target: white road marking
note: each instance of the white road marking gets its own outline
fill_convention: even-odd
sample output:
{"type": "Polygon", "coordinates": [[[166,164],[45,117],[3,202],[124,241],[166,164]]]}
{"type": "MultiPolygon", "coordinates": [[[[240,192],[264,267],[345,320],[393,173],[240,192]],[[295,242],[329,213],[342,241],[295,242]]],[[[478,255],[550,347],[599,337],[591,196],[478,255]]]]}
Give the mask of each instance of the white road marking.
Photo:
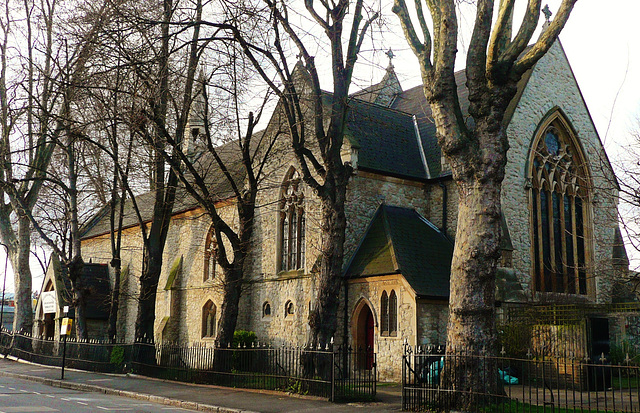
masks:
{"type": "Polygon", "coordinates": [[[96,406],[96,408],[103,410],[110,411],[119,411],[124,410],[129,411],[134,409],[132,408],[108,408],[100,406],[96,406]]]}
{"type": "Polygon", "coordinates": [[[45,396],[51,398],[55,398],[55,396],[54,395],[50,395],[46,394],[45,396]]]}
{"type": "Polygon", "coordinates": [[[22,389],[20,389],[20,391],[25,393],[29,393],[29,391],[22,389]]]}
{"type": "Polygon", "coordinates": [[[87,403],[78,401],[75,403],[77,403],[81,405],[85,405],[85,406],[89,404],[87,403]]]}
{"type": "Polygon", "coordinates": [[[114,380],[110,378],[105,378],[103,379],[96,379],[86,380],[89,382],[96,382],[106,381],[110,381],[114,380]]]}

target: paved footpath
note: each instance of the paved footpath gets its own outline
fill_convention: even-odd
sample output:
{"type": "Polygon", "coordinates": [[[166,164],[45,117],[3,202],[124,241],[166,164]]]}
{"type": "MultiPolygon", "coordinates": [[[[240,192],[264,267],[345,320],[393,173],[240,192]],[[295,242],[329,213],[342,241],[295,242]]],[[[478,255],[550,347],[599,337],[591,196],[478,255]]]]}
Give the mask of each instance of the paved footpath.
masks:
{"type": "Polygon", "coordinates": [[[65,369],[65,379],[60,381],[60,368],[38,365],[0,358],[0,376],[22,379],[57,387],[83,391],[91,391],[148,401],[193,410],[222,413],[279,412],[380,412],[401,411],[401,404],[399,386],[378,386],[377,402],[340,404],[328,402],[324,399],[309,397],[291,396],[283,393],[270,391],[257,391],[206,385],[195,385],[169,381],[151,379],[135,375],[119,375],[95,373],[69,369],[65,369]]]}

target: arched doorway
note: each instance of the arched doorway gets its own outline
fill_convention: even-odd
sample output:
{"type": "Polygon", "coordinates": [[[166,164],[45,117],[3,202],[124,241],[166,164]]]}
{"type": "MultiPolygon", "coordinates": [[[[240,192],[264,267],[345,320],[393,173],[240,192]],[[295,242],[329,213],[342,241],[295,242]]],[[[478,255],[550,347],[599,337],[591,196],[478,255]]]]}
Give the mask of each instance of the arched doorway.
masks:
{"type": "Polygon", "coordinates": [[[370,308],[366,303],[362,302],[357,313],[354,338],[356,350],[358,355],[358,367],[366,369],[372,369],[374,361],[373,353],[374,349],[374,319],[373,314],[370,308]]]}

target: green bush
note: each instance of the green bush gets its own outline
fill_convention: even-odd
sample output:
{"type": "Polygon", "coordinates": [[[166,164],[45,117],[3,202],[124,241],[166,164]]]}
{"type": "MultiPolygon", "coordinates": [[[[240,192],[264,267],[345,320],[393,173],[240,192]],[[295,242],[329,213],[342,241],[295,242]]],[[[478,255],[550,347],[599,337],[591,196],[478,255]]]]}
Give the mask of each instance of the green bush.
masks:
{"type": "Polygon", "coordinates": [[[627,340],[624,340],[619,343],[613,344],[611,345],[609,357],[612,364],[617,365],[627,365],[627,355],[629,359],[629,365],[634,366],[640,366],[640,352],[636,346],[632,344],[627,340]]]}
{"type": "Polygon", "coordinates": [[[507,356],[525,358],[527,353],[531,347],[531,343],[533,326],[527,323],[510,322],[498,326],[498,340],[499,346],[504,347],[507,356]]]}
{"type": "Polygon", "coordinates": [[[239,330],[234,331],[233,344],[234,348],[239,346],[241,347],[245,346],[250,348],[252,344],[257,342],[257,337],[255,332],[251,331],[239,330]]]}
{"type": "Polygon", "coordinates": [[[114,346],[111,351],[110,358],[110,363],[118,367],[119,368],[121,368],[124,363],[125,359],[125,350],[123,346],[114,346]]]}

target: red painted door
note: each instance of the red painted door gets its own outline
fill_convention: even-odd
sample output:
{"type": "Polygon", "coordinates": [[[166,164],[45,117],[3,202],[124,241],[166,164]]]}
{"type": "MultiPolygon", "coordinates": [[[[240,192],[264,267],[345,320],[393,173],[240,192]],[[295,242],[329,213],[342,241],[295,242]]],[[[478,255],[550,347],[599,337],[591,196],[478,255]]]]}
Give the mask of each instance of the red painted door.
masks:
{"type": "Polygon", "coordinates": [[[374,337],[374,322],[372,312],[368,311],[366,322],[365,348],[366,354],[366,369],[371,370],[373,367],[374,359],[373,355],[374,337]]]}

